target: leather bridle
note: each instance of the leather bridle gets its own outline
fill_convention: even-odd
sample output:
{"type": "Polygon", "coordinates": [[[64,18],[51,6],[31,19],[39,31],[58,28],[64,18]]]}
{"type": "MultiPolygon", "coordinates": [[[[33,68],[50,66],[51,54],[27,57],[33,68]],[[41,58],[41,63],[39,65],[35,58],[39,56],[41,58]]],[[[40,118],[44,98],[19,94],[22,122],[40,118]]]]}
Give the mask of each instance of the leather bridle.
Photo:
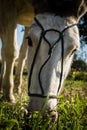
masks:
{"type": "MultiPolygon", "coordinates": [[[[34,55],[33,61],[31,66],[29,78],[28,87],[28,92],[29,96],[33,97],[37,97],[46,98],[48,95],[45,95],[41,80],[41,73],[44,67],[50,59],[53,53],[53,51],[59,41],[61,41],[61,68],[60,79],[57,92],[57,95],[60,89],[62,80],[63,72],[63,64],[64,60],[63,62],[64,56],[64,38],[63,36],[65,31],[70,28],[74,26],[77,26],[77,24],[73,24],[65,28],[61,31],[60,31],[56,29],[48,29],[46,31],[36,17],[34,19],[37,25],[41,28],[41,32],[39,41],[37,46],[36,51],[34,55]],[[44,39],[49,46],[48,57],[43,64],[40,69],[38,74],[38,78],[41,91],[41,94],[31,93],[30,94],[30,89],[32,76],[33,70],[36,60],[38,53],[39,50],[41,45],[42,39],[44,39]],[[55,41],[53,45],[52,46],[46,37],[45,37],[47,32],[51,32],[52,31],[57,32],[59,35],[58,39],[55,41]]],[[[50,98],[57,99],[58,97],[58,95],[54,96],[56,95],[49,95],[49,99],[50,98]]]]}

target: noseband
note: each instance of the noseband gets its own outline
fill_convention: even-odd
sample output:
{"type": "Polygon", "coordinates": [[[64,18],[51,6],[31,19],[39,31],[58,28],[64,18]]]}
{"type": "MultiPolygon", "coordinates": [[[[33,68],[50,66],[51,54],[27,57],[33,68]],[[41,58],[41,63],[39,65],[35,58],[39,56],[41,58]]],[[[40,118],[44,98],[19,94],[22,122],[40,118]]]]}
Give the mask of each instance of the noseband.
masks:
{"type": "MultiPolygon", "coordinates": [[[[64,52],[64,38],[63,36],[65,31],[70,28],[77,25],[78,24],[73,24],[65,28],[61,31],[60,31],[56,29],[48,29],[46,31],[36,17],[34,19],[37,24],[41,29],[41,33],[40,37],[36,50],[33,60],[30,71],[28,86],[28,92],[29,96],[36,97],[46,98],[48,96],[46,95],[45,95],[41,80],[41,73],[44,67],[50,59],[53,53],[53,51],[59,41],[61,41],[61,68],[60,79],[57,92],[57,95],[60,89],[62,80],[63,72],[63,66],[64,52]],[[44,39],[49,46],[48,57],[43,64],[40,69],[38,74],[38,78],[41,91],[41,94],[30,93],[30,89],[32,76],[33,70],[36,60],[38,53],[39,50],[41,45],[42,39],[44,39]],[[59,37],[53,45],[51,45],[47,38],[45,36],[47,32],[51,32],[52,31],[57,32],[59,35],[59,37]]],[[[49,95],[49,98],[52,98],[57,99],[58,97],[58,95],[54,96],[56,95],[49,95]]]]}

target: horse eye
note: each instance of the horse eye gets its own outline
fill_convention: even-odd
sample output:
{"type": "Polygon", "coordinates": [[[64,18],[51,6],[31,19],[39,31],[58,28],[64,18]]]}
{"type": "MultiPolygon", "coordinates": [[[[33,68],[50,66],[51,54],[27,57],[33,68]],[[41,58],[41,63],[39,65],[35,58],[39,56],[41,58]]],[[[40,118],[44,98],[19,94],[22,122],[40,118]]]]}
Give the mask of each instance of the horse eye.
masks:
{"type": "Polygon", "coordinates": [[[73,49],[71,53],[70,54],[71,57],[77,50],[78,49],[73,49]]]}
{"type": "Polygon", "coordinates": [[[28,44],[31,48],[33,46],[31,38],[29,36],[25,38],[28,39],[28,44]]]}

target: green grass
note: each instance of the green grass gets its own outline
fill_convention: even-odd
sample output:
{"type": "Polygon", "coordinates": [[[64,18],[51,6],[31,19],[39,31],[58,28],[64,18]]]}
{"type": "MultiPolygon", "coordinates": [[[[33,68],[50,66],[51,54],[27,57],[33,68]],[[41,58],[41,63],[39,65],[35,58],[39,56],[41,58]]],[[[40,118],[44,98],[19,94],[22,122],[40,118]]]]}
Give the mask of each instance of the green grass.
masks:
{"type": "Polygon", "coordinates": [[[42,117],[43,109],[39,112],[41,113],[34,112],[32,115],[28,116],[25,116],[26,110],[27,109],[25,109],[28,103],[27,88],[25,88],[27,78],[23,77],[24,80],[22,88],[22,95],[19,96],[15,94],[17,102],[15,103],[17,104],[11,104],[7,102],[0,102],[0,130],[28,130],[26,129],[33,130],[87,130],[87,82],[81,81],[66,80],[65,82],[64,89],[61,95],[59,96],[58,101],[58,119],[57,121],[52,123],[51,119],[49,115],[45,118],[42,117]]]}

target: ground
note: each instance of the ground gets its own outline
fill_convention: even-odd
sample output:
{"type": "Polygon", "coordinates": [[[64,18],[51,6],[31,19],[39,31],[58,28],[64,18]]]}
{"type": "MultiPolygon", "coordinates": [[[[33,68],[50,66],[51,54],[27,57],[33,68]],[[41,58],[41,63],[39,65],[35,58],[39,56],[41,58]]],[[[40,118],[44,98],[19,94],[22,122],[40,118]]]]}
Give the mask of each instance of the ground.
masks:
{"type": "Polygon", "coordinates": [[[26,107],[28,102],[27,87],[26,88],[27,80],[27,76],[25,75],[23,75],[22,94],[23,95],[18,96],[15,94],[17,102],[17,103],[13,105],[8,103],[9,102],[0,102],[0,129],[3,130],[7,129],[8,130],[25,130],[28,128],[30,128],[32,130],[58,130],[86,130],[87,128],[87,82],[82,80],[78,80],[76,81],[72,79],[66,80],[65,82],[64,89],[61,95],[59,96],[58,101],[58,113],[59,113],[57,122],[56,122],[52,124],[51,122],[51,118],[49,117],[47,117],[47,119],[42,118],[41,114],[43,113],[43,108],[38,115],[36,111],[33,115],[29,116],[31,117],[27,117],[23,114],[26,112],[24,108],[26,107]]]}

